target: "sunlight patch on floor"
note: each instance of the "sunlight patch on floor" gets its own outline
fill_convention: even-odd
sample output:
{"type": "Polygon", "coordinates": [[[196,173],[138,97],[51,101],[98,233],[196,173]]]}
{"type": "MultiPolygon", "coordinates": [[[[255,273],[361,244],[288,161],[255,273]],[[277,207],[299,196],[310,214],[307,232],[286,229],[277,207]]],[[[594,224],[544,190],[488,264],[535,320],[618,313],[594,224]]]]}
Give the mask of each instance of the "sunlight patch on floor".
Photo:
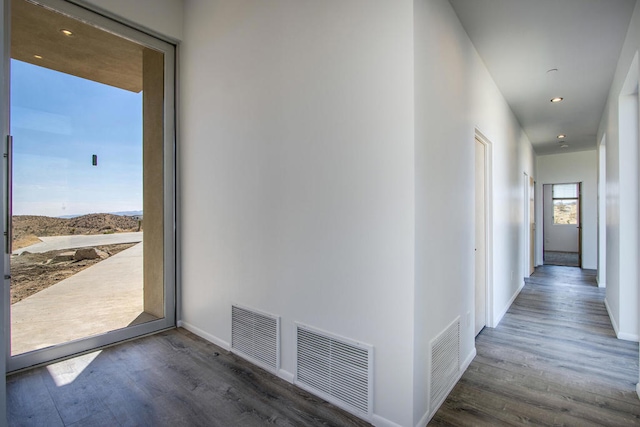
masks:
{"type": "Polygon", "coordinates": [[[79,356],[63,361],[49,365],[46,368],[57,386],[60,387],[73,383],[77,378],[98,356],[103,351],[101,350],[79,356]]]}

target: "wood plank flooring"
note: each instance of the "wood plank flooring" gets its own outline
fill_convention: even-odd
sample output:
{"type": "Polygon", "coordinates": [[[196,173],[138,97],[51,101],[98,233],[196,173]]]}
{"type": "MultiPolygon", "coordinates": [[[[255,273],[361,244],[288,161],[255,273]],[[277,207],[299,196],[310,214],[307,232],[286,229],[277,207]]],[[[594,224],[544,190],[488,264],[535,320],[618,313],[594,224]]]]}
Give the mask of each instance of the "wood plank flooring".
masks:
{"type": "Polygon", "coordinates": [[[604,305],[605,290],[596,287],[595,272],[571,267],[544,266],[537,269],[497,328],[485,328],[476,339],[477,356],[429,424],[435,426],[557,425],[574,426],[627,426],[640,425],[640,403],[635,388],[638,378],[638,343],[623,341],[616,338],[604,305]]]}
{"type": "Polygon", "coordinates": [[[544,261],[544,265],[569,266],[580,267],[580,260],[579,253],[575,252],[546,251],[544,251],[543,256],[544,261]]]}
{"type": "MultiPolygon", "coordinates": [[[[478,355],[429,424],[437,426],[555,425],[578,426],[623,426],[640,425],[640,402],[634,389],[638,378],[638,344],[616,339],[603,303],[605,291],[596,287],[594,273],[570,267],[545,266],[537,269],[496,330],[486,327],[476,340],[478,355]]],[[[184,330],[177,329],[123,344],[63,362],[9,376],[7,385],[9,426],[257,426],[272,424],[283,426],[364,426],[368,424],[232,355],[184,330]]]]}
{"type": "Polygon", "coordinates": [[[262,426],[266,424],[281,426],[368,426],[365,422],[313,396],[182,329],[176,329],[122,344],[62,362],[9,376],[7,380],[9,426],[262,426]]]}

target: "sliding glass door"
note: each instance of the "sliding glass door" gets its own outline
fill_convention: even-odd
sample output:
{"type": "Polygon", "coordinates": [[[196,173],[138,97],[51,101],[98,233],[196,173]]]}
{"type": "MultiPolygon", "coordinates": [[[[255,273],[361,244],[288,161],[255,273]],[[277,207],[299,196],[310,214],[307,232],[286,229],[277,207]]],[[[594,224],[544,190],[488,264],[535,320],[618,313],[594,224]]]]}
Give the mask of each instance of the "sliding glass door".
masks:
{"type": "Polygon", "coordinates": [[[5,286],[9,288],[10,337],[8,363],[11,371],[175,325],[174,150],[173,90],[174,46],[73,5],[58,0],[11,0],[10,131],[5,148],[6,207],[5,222],[5,286]]]}

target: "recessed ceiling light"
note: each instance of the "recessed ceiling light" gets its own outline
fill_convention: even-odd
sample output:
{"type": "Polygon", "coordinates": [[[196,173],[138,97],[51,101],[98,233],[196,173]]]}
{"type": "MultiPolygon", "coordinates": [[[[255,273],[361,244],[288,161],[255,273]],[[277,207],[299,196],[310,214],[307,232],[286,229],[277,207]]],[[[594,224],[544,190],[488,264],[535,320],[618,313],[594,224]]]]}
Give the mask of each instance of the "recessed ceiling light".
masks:
{"type": "Polygon", "coordinates": [[[563,101],[564,98],[562,97],[555,97],[550,100],[553,103],[557,103],[563,101]]]}
{"type": "Polygon", "coordinates": [[[72,36],[73,34],[73,32],[67,29],[61,29],[60,32],[67,36],[72,36]]]}
{"type": "Polygon", "coordinates": [[[36,59],[40,59],[44,58],[40,55],[36,54],[32,56],[36,59]]]}
{"type": "Polygon", "coordinates": [[[564,149],[569,147],[569,145],[568,144],[565,144],[561,145],[561,149],[562,147],[564,149]]]}
{"type": "Polygon", "coordinates": [[[566,135],[565,134],[561,134],[557,136],[558,139],[562,139],[566,138],[566,135]]]}

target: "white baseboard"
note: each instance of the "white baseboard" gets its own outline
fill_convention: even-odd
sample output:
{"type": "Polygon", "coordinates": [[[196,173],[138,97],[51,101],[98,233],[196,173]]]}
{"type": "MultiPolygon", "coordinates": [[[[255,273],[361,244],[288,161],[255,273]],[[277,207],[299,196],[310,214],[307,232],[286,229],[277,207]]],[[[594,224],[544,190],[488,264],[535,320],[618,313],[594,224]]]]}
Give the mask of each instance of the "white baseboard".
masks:
{"type": "Polygon", "coordinates": [[[623,340],[635,342],[639,342],[640,341],[640,337],[636,334],[632,334],[623,332],[618,332],[617,334],[617,338],[623,340]]]}
{"type": "Polygon", "coordinates": [[[227,351],[230,351],[231,347],[230,343],[212,335],[195,326],[192,325],[187,322],[183,321],[178,321],[177,324],[178,327],[182,327],[187,330],[216,345],[217,345],[227,351]]]}
{"type": "Polygon", "coordinates": [[[428,410],[416,425],[416,427],[423,427],[427,425],[432,417],[432,415],[428,410]]]}
{"type": "Polygon", "coordinates": [[[636,384],[636,392],[639,398],[640,398],[640,383],[636,384]]]}
{"type": "Polygon", "coordinates": [[[474,347],[467,358],[466,358],[461,367],[461,371],[460,378],[468,368],[471,363],[476,356],[477,355],[477,351],[475,347],[474,345],[474,347]]]}
{"type": "Polygon", "coordinates": [[[282,369],[279,369],[277,374],[279,378],[280,378],[292,384],[294,383],[294,378],[295,378],[294,374],[282,369]]]}
{"type": "Polygon", "coordinates": [[[371,421],[371,424],[376,427],[402,427],[402,426],[373,413],[371,421]]]}
{"type": "Polygon", "coordinates": [[[610,320],[615,333],[618,339],[635,342],[640,342],[640,337],[636,334],[632,334],[620,331],[617,323],[611,311],[607,298],[605,297],[604,303],[610,320]]]}
{"type": "Polygon", "coordinates": [[[503,309],[493,320],[493,325],[491,325],[491,327],[496,328],[499,324],[503,317],[504,317],[515,300],[517,298],[524,287],[525,283],[523,281],[517,290],[503,309]]]}
{"type": "Polygon", "coordinates": [[[605,307],[607,311],[608,315],[616,336],[618,336],[619,329],[616,321],[611,311],[607,298],[605,296],[604,303],[605,307]]]}

